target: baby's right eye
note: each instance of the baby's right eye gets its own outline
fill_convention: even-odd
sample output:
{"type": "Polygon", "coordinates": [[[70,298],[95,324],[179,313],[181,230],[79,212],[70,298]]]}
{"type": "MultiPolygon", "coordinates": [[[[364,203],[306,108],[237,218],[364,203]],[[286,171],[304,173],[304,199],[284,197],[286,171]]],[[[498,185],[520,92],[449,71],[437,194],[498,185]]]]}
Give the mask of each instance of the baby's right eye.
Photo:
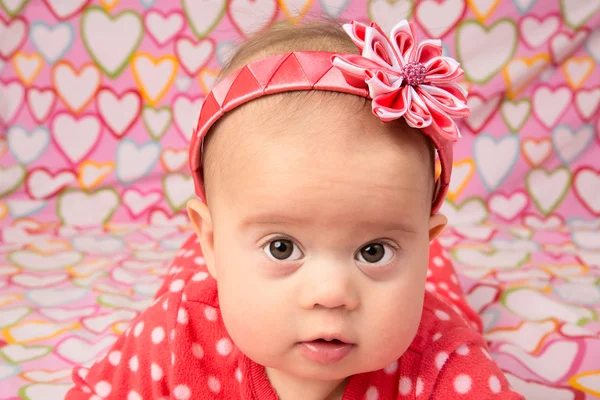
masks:
{"type": "Polygon", "coordinates": [[[295,261],[301,258],[302,254],[301,250],[291,241],[287,239],[279,238],[271,241],[263,247],[263,251],[271,258],[277,261],[295,261]]]}

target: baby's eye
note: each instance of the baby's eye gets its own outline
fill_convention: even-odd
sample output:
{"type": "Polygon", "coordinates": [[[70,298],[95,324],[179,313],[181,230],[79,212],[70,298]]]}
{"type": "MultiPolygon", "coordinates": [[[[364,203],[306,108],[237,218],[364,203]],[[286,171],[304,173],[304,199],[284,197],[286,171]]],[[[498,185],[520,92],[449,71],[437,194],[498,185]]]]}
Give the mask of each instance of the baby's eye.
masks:
{"type": "Polygon", "coordinates": [[[268,256],[276,260],[283,261],[283,260],[290,261],[295,261],[301,258],[302,253],[298,247],[292,241],[285,239],[277,239],[271,241],[263,247],[263,251],[265,251],[268,256]]]}
{"type": "Polygon", "coordinates": [[[372,264],[381,262],[381,264],[385,264],[390,261],[394,253],[393,249],[388,245],[384,243],[376,242],[378,243],[371,243],[361,248],[357,255],[357,260],[361,262],[371,263],[372,264]]]}

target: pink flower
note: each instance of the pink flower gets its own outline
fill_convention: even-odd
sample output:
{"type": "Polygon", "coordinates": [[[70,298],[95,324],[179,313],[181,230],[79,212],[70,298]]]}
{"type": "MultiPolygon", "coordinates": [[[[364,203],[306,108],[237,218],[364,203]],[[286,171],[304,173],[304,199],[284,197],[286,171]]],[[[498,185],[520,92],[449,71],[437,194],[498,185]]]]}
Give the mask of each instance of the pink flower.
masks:
{"type": "Polygon", "coordinates": [[[361,51],[361,55],[334,55],[332,59],[333,65],[340,69],[348,83],[357,87],[368,87],[372,103],[372,112],[385,122],[404,117],[409,126],[420,129],[432,126],[445,140],[457,141],[460,137],[460,132],[452,117],[469,117],[469,110],[466,102],[467,92],[453,81],[464,73],[455,59],[442,56],[442,48],[440,40],[425,40],[417,44],[414,26],[404,19],[393,28],[389,39],[377,24],[373,22],[369,26],[355,21],[344,25],[344,29],[361,51]]]}

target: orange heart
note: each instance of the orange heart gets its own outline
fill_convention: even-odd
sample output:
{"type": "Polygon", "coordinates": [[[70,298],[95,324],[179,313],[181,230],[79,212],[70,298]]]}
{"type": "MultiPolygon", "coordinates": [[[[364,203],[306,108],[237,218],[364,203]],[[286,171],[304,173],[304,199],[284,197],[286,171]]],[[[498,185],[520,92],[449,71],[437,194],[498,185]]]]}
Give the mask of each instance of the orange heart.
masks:
{"type": "Polygon", "coordinates": [[[294,24],[300,21],[306,14],[312,5],[314,0],[306,0],[304,4],[298,9],[290,10],[290,6],[289,8],[287,3],[286,5],[286,0],[278,0],[279,7],[291,23],[294,24]]]}
{"type": "MultiPolygon", "coordinates": [[[[8,150],[8,146],[5,138],[0,138],[0,159],[6,154],[8,150]]],[[[0,135],[6,136],[6,133],[0,133],[0,135]]]]}
{"type": "Polygon", "coordinates": [[[45,240],[37,242],[38,243],[33,242],[27,246],[29,248],[34,251],[38,253],[49,254],[55,253],[61,251],[69,250],[71,247],[70,242],[61,240],[45,240]]]}
{"type": "Polygon", "coordinates": [[[453,165],[452,179],[449,187],[447,195],[450,200],[454,201],[462,192],[468,184],[474,174],[475,170],[475,163],[473,159],[466,158],[458,162],[454,162],[453,165]]]}
{"type": "Polygon", "coordinates": [[[199,74],[198,78],[200,86],[202,90],[205,94],[208,94],[214,85],[219,75],[219,71],[215,70],[203,69],[199,74]]]}
{"type": "Polygon", "coordinates": [[[592,382],[597,382],[600,378],[600,369],[595,370],[583,372],[572,376],[567,382],[574,388],[591,395],[596,397],[600,397],[600,388],[592,382]]]}
{"type": "Polygon", "coordinates": [[[101,85],[102,75],[99,69],[92,63],[86,63],[77,71],[69,61],[63,60],[54,65],[52,69],[52,83],[56,91],[57,95],[72,113],[78,114],[86,108],[92,101],[101,85]],[[80,94],[84,89],[78,82],[68,81],[64,81],[64,79],[70,79],[61,73],[59,78],[59,73],[66,67],[76,79],[80,79],[82,75],[84,75],[95,81],[92,86],[84,88],[87,90],[85,99],[78,100],[78,104],[72,104],[73,100],[68,96],[66,91],[76,91],[80,94]],[[59,80],[62,76],[63,81],[59,83],[59,80]]]}
{"type": "Polygon", "coordinates": [[[143,98],[153,107],[168,91],[172,85],[176,77],[178,67],[177,58],[173,55],[168,55],[155,59],[150,53],[139,52],[132,58],[131,65],[133,76],[139,88],[143,98]]]}
{"type": "Polygon", "coordinates": [[[593,59],[589,56],[583,56],[579,57],[571,57],[563,63],[561,68],[568,84],[574,90],[579,88],[589,77],[593,72],[595,64],[593,59]]]}
{"type": "Polygon", "coordinates": [[[44,60],[39,54],[35,53],[28,55],[19,51],[19,53],[15,54],[12,61],[14,70],[18,77],[26,86],[30,86],[36,79],[44,66],[44,60]]]}
{"type": "Polygon", "coordinates": [[[86,160],[80,164],[77,178],[81,187],[88,190],[96,186],[104,180],[114,169],[114,162],[109,162],[99,163],[92,160],[86,160]]]}
{"type": "Polygon", "coordinates": [[[4,219],[8,214],[8,210],[7,206],[3,203],[0,203],[0,220],[4,219]]]}
{"type": "Polygon", "coordinates": [[[500,3],[500,0],[495,0],[492,4],[488,5],[487,9],[480,8],[476,0],[467,0],[467,3],[470,9],[471,8],[477,19],[484,21],[493,13],[500,3]]]}
{"type": "Polygon", "coordinates": [[[521,151],[525,159],[532,167],[536,167],[542,164],[549,158],[552,153],[552,143],[550,138],[542,138],[538,139],[534,138],[526,138],[522,140],[521,151]]]}
{"type": "MultiPolygon", "coordinates": [[[[21,300],[23,299],[23,295],[15,293],[8,293],[10,294],[3,295],[1,299],[0,300],[0,307],[10,304],[16,301],[21,300]]],[[[15,267],[17,271],[21,271],[21,268],[15,267]]]]}
{"type": "Polygon", "coordinates": [[[187,149],[178,150],[168,148],[162,151],[160,161],[164,169],[169,172],[175,172],[180,170],[186,165],[187,157],[187,149]],[[183,159],[183,161],[180,160],[183,159]]]}
{"type": "Polygon", "coordinates": [[[111,11],[115,6],[119,4],[120,0],[100,0],[100,2],[104,8],[108,11],[111,11]]]}
{"type": "Polygon", "coordinates": [[[503,70],[502,72],[507,85],[507,94],[509,98],[513,99],[527,86],[530,81],[539,77],[539,75],[550,62],[551,58],[549,54],[542,53],[529,58],[523,57],[517,57],[510,61],[503,70]]]}

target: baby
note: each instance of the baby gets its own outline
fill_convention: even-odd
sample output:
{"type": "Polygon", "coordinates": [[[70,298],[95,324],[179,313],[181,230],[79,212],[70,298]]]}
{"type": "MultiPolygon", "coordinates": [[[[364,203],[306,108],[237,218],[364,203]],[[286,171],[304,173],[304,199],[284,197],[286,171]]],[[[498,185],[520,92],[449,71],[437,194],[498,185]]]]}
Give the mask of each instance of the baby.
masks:
{"type": "Polygon", "coordinates": [[[466,304],[448,262],[434,240],[446,225],[446,218],[437,212],[446,192],[452,164],[452,144],[460,135],[451,117],[467,117],[466,94],[454,81],[463,72],[454,60],[441,56],[441,43],[432,40],[416,43],[413,26],[402,20],[387,37],[378,26],[353,22],[342,29],[329,23],[276,29],[254,37],[240,48],[224,70],[223,78],[205,99],[190,150],[190,163],[199,199],[188,202],[188,212],[197,235],[184,244],[152,306],[141,314],[115,343],[105,356],[90,368],[76,368],[73,374],[75,384],[66,399],[284,399],[519,399],[488,352],[479,330],[480,320],[466,304]],[[427,277],[448,289],[438,294],[425,290],[427,277]],[[436,150],[442,167],[439,176],[435,172],[436,150]]]}

